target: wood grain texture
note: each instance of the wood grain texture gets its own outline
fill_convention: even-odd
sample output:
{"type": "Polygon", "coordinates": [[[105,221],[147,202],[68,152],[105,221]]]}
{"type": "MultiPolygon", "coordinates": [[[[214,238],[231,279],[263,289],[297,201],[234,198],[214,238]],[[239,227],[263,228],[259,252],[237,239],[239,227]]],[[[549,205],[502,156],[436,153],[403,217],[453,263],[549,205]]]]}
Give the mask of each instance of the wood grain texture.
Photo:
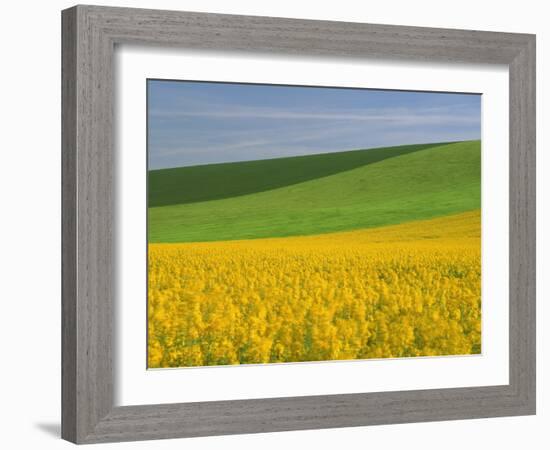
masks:
{"type": "Polygon", "coordinates": [[[536,175],[536,144],[535,41],[533,38],[520,52],[509,65],[510,79],[510,150],[509,158],[510,174],[509,194],[510,220],[510,277],[509,281],[510,305],[510,384],[518,390],[518,395],[534,412],[536,401],[535,397],[536,391],[536,315],[535,311],[536,301],[536,175]]]}
{"type": "Polygon", "coordinates": [[[62,44],[62,369],[62,436],[72,441],[76,440],[76,424],[75,420],[77,407],[76,396],[76,358],[77,354],[76,315],[76,270],[77,266],[76,255],[76,147],[76,59],[76,10],[72,9],[62,15],[62,34],[64,38],[62,44]]]}
{"type": "Polygon", "coordinates": [[[62,80],[63,85],[62,144],[63,200],[62,365],[62,437],[73,442],[87,443],[291,430],[533,414],[535,410],[535,39],[533,35],[320,21],[86,6],[79,6],[63,11],[62,80]],[[420,61],[504,64],[509,66],[510,76],[510,385],[499,386],[395,392],[316,396],[161,405],[113,406],[113,349],[114,271],[113,236],[114,197],[113,162],[115,158],[113,116],[113,54],[115,44],[122,43],[173,46],[205,51],[214,50],[338,58],[376,58],[420,61]]]}
{"type": "Polygon", "coordinates": [[[112,43],[107,35],[97,28],[83,8],[74,8],[64,13],[63,24],[64,37],[63,78],[67,93],[63,100],[63,133],[68,137],[63,142],[64,167],[63,176],[67,181],[63,186],[63,215],[72,227],[64,231],[63,279],[70,288],[63,292],[62,300],[64,313],[63,330],[63,401],[72,406],[62,416],[62,436],[77,443],[92,433],[97,423],[111,411],[113,404],[112,342],[113,268],[112,235],[113,231],[112,174],[113,149],[112,144],[112,43]]]}

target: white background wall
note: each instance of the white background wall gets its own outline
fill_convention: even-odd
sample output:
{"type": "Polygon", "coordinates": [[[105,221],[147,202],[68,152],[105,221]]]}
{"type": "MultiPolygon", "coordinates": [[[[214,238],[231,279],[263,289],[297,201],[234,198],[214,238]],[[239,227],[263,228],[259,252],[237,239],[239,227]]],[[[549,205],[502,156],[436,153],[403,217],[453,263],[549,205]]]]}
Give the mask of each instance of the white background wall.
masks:
{"type": "MultiPolygon", "coordinates": [[[[60,10],[72,6],[73,2],[60,0],[38,1],[4,1],[0,18],[1,47],[0,94],[0,191],[1,201],[0,236],[3,242],[0,248],[0,301],[0,410],[2,427],[0,445],[4,448],[67,448],[71,445],[59,439],[60,396],[60,22],[60,10]]],[[[549,294],[548,265],[549,240],[542,231],[550,226],[547,208],[543,208],[544,194],[550,183],[541,175],[549,170],[548,157],[542,151],[548,144],[548,133],[544,126],[550,121],[548,84],[550,31],[543,0],[497,1],[463,0],[459,2],[394,0],[363,2],[344,0],[333,2],[285,0],[189,0],[127,1],[120,0],[98,2],[109,5],[272,16],[533,33],[537,33],[538,215],[538,416],[310,431],[120,444],[116,448],[179,448],[185,445],[187,449],[234,448],[318,448],[353,447],[425,449],[478,449],[483,448],[514,449],[523,447],[531,449],[548,448],[548,427],[550,423],[550,394],[543,377],[547,374],[549,355],[544,341],[549,337],[542,323],[549,324],[549,309],[542,303],[549,294]]]]}

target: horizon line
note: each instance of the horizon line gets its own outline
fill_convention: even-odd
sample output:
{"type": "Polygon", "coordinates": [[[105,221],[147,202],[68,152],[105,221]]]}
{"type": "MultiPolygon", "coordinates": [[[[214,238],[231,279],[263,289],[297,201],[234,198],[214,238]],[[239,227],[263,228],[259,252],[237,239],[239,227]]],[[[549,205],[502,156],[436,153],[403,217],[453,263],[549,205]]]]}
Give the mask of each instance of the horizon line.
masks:
{"type": "MultiPolygon", "coordinates": [[[[251,159],[235,161],[226,161],[204,164],[200,164],[177,166],[166,167],[151,169],[147,160],[147,172],[154,172],[158,171],[188,168],[202,167],[228,164],[226,165],[250,162],[263,161],[268,161],[282,159],[291,159],[296,158],[311,157],[330,154],[345,153],[355,152],[387,148],[393,148],[411,146],[415,145],[419,146],[424,145],[435,145],[433,144],[446,145],[455,143],[481,141],[481,137],[480,139],[471,139],[451,141],[433,142],[426,142],[415,144],[403,144],[391,146],[379,147],[356,148],[347,150],[333,151],[308,154],[258,159],[251,159]]],[[[147,148],[147,157],[149,152],[147,148]]]]}

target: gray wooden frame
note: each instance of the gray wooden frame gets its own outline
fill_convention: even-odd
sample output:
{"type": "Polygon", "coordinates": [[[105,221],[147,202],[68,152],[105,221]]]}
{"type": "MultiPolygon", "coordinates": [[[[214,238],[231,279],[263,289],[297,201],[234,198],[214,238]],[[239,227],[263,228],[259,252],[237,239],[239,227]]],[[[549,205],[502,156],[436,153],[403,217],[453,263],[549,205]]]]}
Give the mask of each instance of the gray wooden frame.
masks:
{"type": "Polygon", "coordinates": [[[535,35],[519,34],[227,15],[87,6],[76,6],[62,12],[62,210],[62,438],[77,443],[87,443],[261,432],[535,414],[535,35]],[[372,57],[426,61],[506,64],[509,68],[510,94],[510,299],[509,384],[498,386],[278,398],[155,405],[114,406],[112,357],[114,296],[113,227],[114,202],[113,189],[113,51],[118,42],[201,49],[357,58],[372,57]]]}

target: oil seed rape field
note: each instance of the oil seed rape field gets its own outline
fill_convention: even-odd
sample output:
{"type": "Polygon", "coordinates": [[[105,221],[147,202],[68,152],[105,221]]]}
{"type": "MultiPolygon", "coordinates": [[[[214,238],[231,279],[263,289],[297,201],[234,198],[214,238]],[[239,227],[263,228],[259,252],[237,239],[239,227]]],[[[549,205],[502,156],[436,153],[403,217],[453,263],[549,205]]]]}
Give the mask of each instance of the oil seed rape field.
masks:
{"type": "Polygon", "coordinates": [[[377,228],[304,236],[209,242],[172,243],[149,243],[148,265],[148,366],[152,368],[400,357],[476,354],[481,352],[481,269],[480,210],[377,228]]]}

